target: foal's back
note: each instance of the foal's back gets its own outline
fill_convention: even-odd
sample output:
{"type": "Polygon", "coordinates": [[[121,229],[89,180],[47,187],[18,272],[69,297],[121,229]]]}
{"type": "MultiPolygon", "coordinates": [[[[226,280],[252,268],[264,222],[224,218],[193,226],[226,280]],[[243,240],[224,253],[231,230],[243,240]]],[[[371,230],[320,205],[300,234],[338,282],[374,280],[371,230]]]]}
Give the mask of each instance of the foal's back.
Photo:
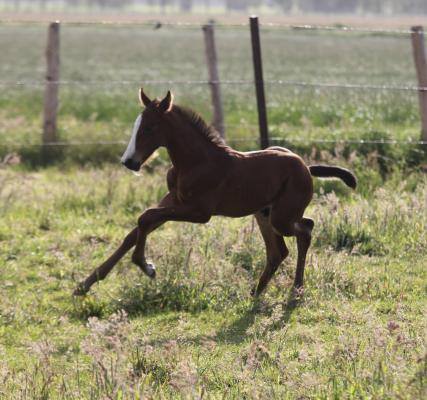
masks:
{"type": "Polygon", "coordinates": [[[270,206],[279,198],[285,187],[291,185],[299,190],[307,193],[311,200],[312,184],[312,179],[309,171],[304,162],[299,156],[284,148],[274,147],[264,150],[241,153],[236,151],[229,152],[232,160],[229,164],[224,176],[219,204],[217,206],[216,214],[234,217],[239,217],[255,213],[260,210],[270,206]]]}

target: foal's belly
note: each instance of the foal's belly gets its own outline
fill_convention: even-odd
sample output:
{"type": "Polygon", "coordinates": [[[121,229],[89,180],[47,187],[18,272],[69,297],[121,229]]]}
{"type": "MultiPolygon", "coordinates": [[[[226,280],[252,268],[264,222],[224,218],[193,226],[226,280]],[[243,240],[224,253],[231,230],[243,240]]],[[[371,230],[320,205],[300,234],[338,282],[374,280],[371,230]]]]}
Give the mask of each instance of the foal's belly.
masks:
{"type": "Polygon", "coordinates": [[[230,174],[225,181],[221,190],[221,197],[214,214],[232,217],[240,217],[252,214],[269,206],[276,199],[285,183],[287,174],[279,170],[274,171],[274,166],[268,163],[263,165],[250,165],[249,163],[243,168],[238,168],[230,174]]]}
{"type": "Polygon", "coordinates": [[[214,213],[216,215],[238,218],[253,214],[269,206],[272,202],[272,197],[268,198],[258,199],[252,199],[248,200],[248,197],[253,194],[245,195],[238,193],[231,193],[228,197],[227,201],[224,200],[219,204],[214,213]]]}

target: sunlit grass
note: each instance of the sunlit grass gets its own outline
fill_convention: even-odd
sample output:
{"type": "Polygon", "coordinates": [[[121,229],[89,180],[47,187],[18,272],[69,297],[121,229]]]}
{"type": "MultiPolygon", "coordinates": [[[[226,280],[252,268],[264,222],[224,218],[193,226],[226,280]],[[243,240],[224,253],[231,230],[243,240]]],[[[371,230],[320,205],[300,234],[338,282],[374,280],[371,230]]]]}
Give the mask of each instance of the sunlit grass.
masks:
{"type": "Polygon", "coordinates": [[[158,201],[164,193],[164,166],[139,178],[114,167],[90,169],[52,168],[36,172],[3,170],[0,175],[0,262],[1,268],[0,303],[0,377],[3,383],[0,388],[3,398],[104,398],[133,398],[133,393],[140,393],[140,398],[208,395],[235,398],[248,397],[299,398],[342,398],[348,396],[386,398],[421,398],[425,389],[425,267],[427,260],[425,241],[426,225],[425,204],[427,186],[424,175],[416,173],[405,177],[396,170],[384,184],[378,174],[365,175],[353,164],[360,179],[360,190],[356,194],[342,188],[340,183],[325,182],[316,186],[316,198],[306,213],[315,219],[314,242],[309,254],[305,292],[296,300],[290,295],[296,259],[295,242],[288,240],[291,255],[277,273],[262,301],[257,306],[248,295],[264,264],[263,244],[252,217],[237,220],[216,218],[206,225],[169,223],[152,235],[148,242],[148,255],[158,266],[158,278],[152,283],[126,257],[105,281],[95,286],[85,299],[72,299],[71,292],[77,283],[112,252],[126,232],[132,228],[140,212],[158,201]]]}
{"type": "MultiPolygon", "coordinates": [[[[238,219],[213,218],[206,226],[171,222],[152,234],[148,241],[148,256],[159,267],[156,281],[150,281],[125,257],[106,280],[96,285],[88,296],[76,299],[70,295],[77,284],[113,252],[143,210],[156,204],[166,191],[165,174],[169,161],[163,151],[138,178],[120,168],[117,163],[125,144],[65,146],[42,151],[40,141],[43,86],[4,85],[0,97],[0,157],[17,151],[23,163],[15,167],[0,163],[0,399],[75,399],[218,398],[327,399],[334,398],[417,399],[426,397],[425,311],[427,194],[425,145],[369,143],[378,139],[405,141],[419,139],[418,103],[415,92],[324,90],[271,84],[266,86],[271,136],[276,144],[284,145],[304,156],[308,163],[318,162],[346,166],[355,172],[360,182],[356,193],[334,180],[315,181],[315,197],[306,214],[315,220],[314,237],[309,254],[304,292],[291,293],[296,261],[295,240],[287,239],[290,255],[276,275],[262,300],[255,303],[249,294],[264,265],[264,246],[253,217],[238,219]],[[365,144],[328,142],[339,140],[366,140],[365,144]],[[56,167],[41,168],[47,161],[56,163],[56,167]]],[[[63,85],[60,90],[59,141],[71,142],[126,142],[139,107],[135,96],[141,80],[206,80],[202,34],[197,29],[152,31],[142,27],[62,27],[62,80],[81,81],[79,86],[63,85]]],[[[408,37],[263,30],[265,79],[294,81],[400,85],[413,85],[414,75],[408,37]]],[[[43,80],[45,27],[0,26],[1,81],[43,80]]],[[[258,148],[256,104],[252,85],[222,85],[228,141],[241,150],[258,148]]],[[[221,80],[252,79],[249,34],[245,29],[217,29],[221,80]]],[[[209,120],[211,112],[209,88],[205,85],[173,85],[177,103],[191,106],[209,120]]],[[[160,97],[170,86],[147,85],[147,93],[160,97]]]]}

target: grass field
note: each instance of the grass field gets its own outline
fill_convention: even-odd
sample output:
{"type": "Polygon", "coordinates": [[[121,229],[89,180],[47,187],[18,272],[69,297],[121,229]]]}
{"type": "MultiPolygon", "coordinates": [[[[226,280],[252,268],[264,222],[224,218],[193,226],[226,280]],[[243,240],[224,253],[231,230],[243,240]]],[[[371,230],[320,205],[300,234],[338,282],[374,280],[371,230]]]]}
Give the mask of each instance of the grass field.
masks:
{"type": "MultiPolygon", "coordinates": [[[[207,80],[202,34],[200,29],[183,29],[165,28],[155,31],[148,27],[126,26],[83,26],[65,25],[61,32],[62,59],[61,80],[79,82],[61,86],[59,123],[60,139],[66,141],[127,140],[131,124],[138,111],[136,93],[140,82],[157,80],[164,81],[207,80]]],[[[285,139],[384,139],[419,140],[418,100],[416,92],[306,88],[272,84],[266,87],[271,136],[285,139]]],[[[274,81],[278,79],[313,83],[326,82],[386,85],[416,85],[409,35],[308,32],[263,29],[263,48],[265,79],[274,81]]],[[[11,152],[16,145],[20,146],[24,160],[30,162],[37,158],[38,148],[29,145],[40,143],[39,127],[42,107],[43,85],[17,86],[4,83],[20,81],[42,81],[45,72],[44,61],[45,26],[0,25],[0,47],[2,51],[2,91],[0,95],[1,118],[0,133],[1,145],[0,154],[11,152]]],[[[256,102],[253,85],[223,85],[222,89],[227,128],[227,136],[230,141],[237,140],[242,149],[256,146],[257,128],[256,102]]],[[[220,76],[222,80],[249,80],[253,78],[249,33],[247,29],[219,28],[216,33],[219,58],[220,76]]],[[[163,96],[170,87],[174,92],[178,103],[194,107],[209,120],[211,112],[209,86],[189,84],[168,84],[146,85],[147,92],[153,96],[163,96]]],[[[117,160],[118,146],[99,152],[98,146],[84,147],[67,152],[67,157],[77,162],[82,158],[96,160],[100,154],[112,161],[117,160]],[[82,149],[88,157],[78,157],[82,149]]],[[[311,142],[307,142],[304,150],[311,154],[311,142]]],[[[329,145],[328,150],[333,151],[335,145],[329,145]]]]}
{"type": "Polygon", "coordinates": [[[421,399],[425,393],[425,293],[427,253],[425,244],[427,183],[425,176],[417,173],[404,177],[396,171],[385,184],[376,173],[361,176],[361,194],[350,193],[337,182],[318,187],[316,199],[307,214],[316,219],[314,246],[309,257],[305,292],[296,299],[291,297],[295,258],[295,243],[289,240],[291,255],[274,279],[262,301],[256,305],[248,294],[265,261],[262,241],[252,218],[233,220],[215,219],[206,226],[170,223],[151,236],[148,246],[150,256],[158,265],[158,279],[150,282],[127,258],[107,280],[96,286],[87,298],[72,299],[71,293],[76,284],[109,254],[134,224],[139,211],[156,202],[165,191],[162,166],[138,178],[115,167],[105,167],[85,170],[51,168],[36,172],[2,171],[1,180],[0,258],[2,267],[0,318],[0,391],[2,398],[134,398],[161,397],[294,398],[334,398],[421,399]]]}
{"type": "MultiPolygon", "coordinates": [[[[75,286],[113,251],[144,209],[157,203],[165,192],[165,175],[168,161],[162,152],[138,178],[116,165],[125,145],[96,145],[68,146],[52,149],[50,162],[43,161],[39,145],[43,87],[9,85],[5,82],[43,80],[45,26],[0,25],[1,72],[0,115],[0,157],[15,151],[22,157],[19,165],[0,164],[0,399],[135,399],[158,398],[337,399],[421,399],[427,396],[426,320],[427,210],[426,145],[312,143],[317,139],[377,139],[418,140],[420,134],[416,93],[375,91],[319,90],[273,85],[267,87],[271,133],[310,162],[345,165],[357,174],[360,187],[353,193],[336,181],[316,181],[316,195],[306,214],[315,220],[314,238],[307,265],[305,290],[295,294],[291,289],[296,260],[295,240],[287,240],[291,254],[277,273],[264,297],[256,303],[249,294],[264,264],[264,247],[253,218],[233,219],[215,218],[205,226],[170,222],[148,238],[148,255],[159,267],[156,281],[149,281],[126,257],[111,275],[83,299],[70,296],[75,286]]],[[[201,31],[194,29],[162,29],[158,31],[134,26],[66,26],[62,27],[62,80],[82,82],[78,85],[62,85],[59,121],[61,141],[127,140],[139,107],[136,101],[137,81],[206,79],[201,31]],[[107,84],[111,81],[133,81],[128,84],[107,84]]],[[[265,30],[262,37],[266,79],[373,84],[414,85],[415,81],[408,36],[265,30]]],[[[230,142],[242,149],[257,147],[254,87],[226,85],[222,87],[230,142]]],[[[217,31],[221,79],[252,79],[248,31],[223,27],[217,31]]],[[[178,103],[190,105],[210,119],[208,86],[173,85],[178,103]]],[[[161,96],[170,86],[149,84],[146,92],[161,96]]]]}

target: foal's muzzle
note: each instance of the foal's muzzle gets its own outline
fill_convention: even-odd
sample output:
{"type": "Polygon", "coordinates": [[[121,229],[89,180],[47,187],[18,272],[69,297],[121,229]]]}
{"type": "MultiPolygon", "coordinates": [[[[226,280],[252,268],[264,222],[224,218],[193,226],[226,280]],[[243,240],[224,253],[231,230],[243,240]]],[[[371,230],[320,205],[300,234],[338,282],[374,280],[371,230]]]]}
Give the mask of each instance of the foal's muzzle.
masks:
{"type": "Polygon", "coordinates": [[[133,171],[139,171],[140,167],[141,167],[141,163],[137,161],[132,160],[134,159],[128,158],[130,159],[127,159],[123,162],[122,163],[125,167],[133,171]]]}

